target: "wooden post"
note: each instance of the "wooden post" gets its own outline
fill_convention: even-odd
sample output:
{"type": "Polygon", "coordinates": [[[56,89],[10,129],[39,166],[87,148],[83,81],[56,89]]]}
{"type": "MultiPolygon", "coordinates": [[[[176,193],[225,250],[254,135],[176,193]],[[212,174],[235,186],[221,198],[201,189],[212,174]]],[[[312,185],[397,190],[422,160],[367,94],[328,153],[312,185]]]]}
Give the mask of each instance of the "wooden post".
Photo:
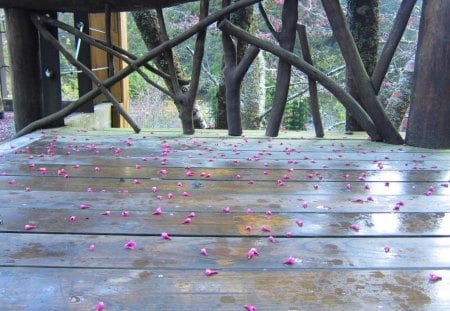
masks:
{"type": "Polygon", "coordinates": [[[412,95],[412,99],[406,135],[406,143],[415,146],[429,148],[450,148],[450,59],[449,55],[450,47],[450,0],[424,0],[420,25],[415,67],[415,78],[412,95]]]}
{"type": "MultiPolygon", "coordinates": [[[[76,42],[75,48],[77,51],[77,59],[91,70],[91,50],[90,45],[82,41],[79,41],[79,47],[76,42]]],[[[84,73],[80,72],[77,74],[78,86],[78,93],[80,97],[92,90],[93,87],[92,82],[84,73]]],[[[89,20],[88,13],[80,12],[74,14],[74,26],[76,27],[83,32],[89,35],[89,20]]],[[[83,112],[94,112],[94,108],[93,101],[91,100],[85,104],[76,111],[83,112]]]]}
{"type": "MultiPolygon", "coordinates": [[[[316,137],[324,137],[324,132],[320,112],[317,87],[317,83],[313,78],[308,77],[309,91],[309,99],[312,117],[316,135],[316,137]]],[[[303,59],[308,63],[313,66],[313,61],[311,55],[305,25],[297,25],[297,30],[301,47],[303,59]]]]}
{"type": "Polygon", "coordinates": [[[31,21],[29,11],[11,8],[5,10],[7,25],[7,29],[9,52],[11,56],[12,82],[13,105],[16,131],[19,131],[32,122],[43,117],[42,106],[42,88],[40,72],[39,55],[39,44],[38,33],[31,21]]]}
{"type": "MultiPolygon", "coordinates": [[[[43,116],[49,115],[61,109],[62,105],[61,90],[59,51],[52,46],[49,42],[40,36],[39,39],[39,50],[42,86],[42,112],[43,116]]],[[[62,118],[49,124],[50,127],[64,126],[64,119],[62,118]]],[[[51,32],[54,37],[58,38],[58,28],[49,27],[49,32],[51,32]]],[[[57,12],[53,12],[48,14],[53,18],[57,18],[57,12]]]]}
{"type": "MultiPolygon", "coordinates": [[[[115,45],[120,46],[125,49],[127,48],[126,13],[111,13],[111,43],[115,45]]],[[[95,74],[102,80],[108,79],[108,60],[107,53],[95,47],[91,47],[91,64],[95,74]]],[[[89,14],[90,35],[104,41],[106,41],[106,22],[104,13],[100,13],[96,14],[89,14]]],[[[111,87],[110,90],[114,96],[122,105],[123,109],[127,112],[129,111],[129,96],[128,79],[126,78],[111,87]]],[[[113,109],[112,122],[112,127],[126,127],[128,126],[124,119],[113,109]]],[[[115,71],[120,71],[125,67],[124,63],[116,58],[114,62],[115,71]]],[[[96,102],[100,102],[106,99],[102,96],[97,98],[96,102]]]]}

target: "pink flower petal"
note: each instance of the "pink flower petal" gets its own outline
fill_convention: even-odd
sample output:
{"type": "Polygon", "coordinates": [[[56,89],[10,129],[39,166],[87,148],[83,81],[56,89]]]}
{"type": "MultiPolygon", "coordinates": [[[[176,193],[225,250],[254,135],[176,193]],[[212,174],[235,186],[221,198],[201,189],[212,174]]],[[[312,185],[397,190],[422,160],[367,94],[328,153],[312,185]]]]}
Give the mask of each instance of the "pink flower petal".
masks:
{"type": "Polygon", "coordinates": [[[132,250],[136,248],[136,242],[133,240],[128,241],[125,245],[124,243],[124,248],[127,249],[128,249],[132,250]]]}
{"type": "Polygon", "coordinates": [[[223,212],[226,213],[230,213],[231,212],[231,208],[229,207],[225,207],[224,209],[223,207],[223,212]]]}
{"type": "Polygon", "coordinates": [[[80,209],[89,209],[91,206],[88,204],[81,204],[80,207],[80,209]]]}
{"type": "Polygon", "coordinates": [[[129,212],[127,211],[122,211],[121,214],[122,217],[128,217],[129,216],[129,212]]]}
{"type": "Polygon", "coordinates": [[[276,243],[276,241],[274,237],[273,236],[269,236],[268,239],[268,241],[272,243],[276,243]]]}
{"type": "Polygon", "coordinates": [[[273,213],[269,210],[264,213],[268,216],[271,216],[272,214],[273,213]]]}
{"type": "Polygon", "coordinates": [[[192,221],[192,219],[188,217],[186,218],[182,221],[182,224],[190,224],[192,221]]]}
{"type": "Polygon", "coordinates": [[[35,229],[38,227],[35,225],[28,224],[24,226],[24,229],[28,231],[31,230],[35,229]]]}
{"type": "Polygon", "coordinates": [[[153,213],[151,214],[154,215],[161,215],[162,213],[162,208],[161,207],[157,207],[153,213]]]}
{"type": "Polygon", "coordinates": [[[429,276],[429,281],[432,282],[436,282],[442,280],[442,277],[434,273],[430,273],[429,276]]]}
{"type": "Polygon", "coordinates": [[[247,259],[249,259],[249,260],[253,258],[255,256],[259,256],[259,253],[256,248],[252,248],[248,251],[247,255],[247,259]]]}
{"type": "Polygon", "coordinates": [[[93,244],[92,244],[89,246],[89,250],[92,251],[96,250],[95,249],[95,245],[93,244]]]}
{"type": "Polygon", "coordinates": [[[389,245],[385,245],[384,248],[385,253],[389,253],[390,251],[390,246],[389,245]]]}
{"type": "Polygon", "coordinates": [[[294,257],[291,256],[283,262],[283,264],[288,265],[294,265],[296,261],[294,257]]]}
{"type": "Polygon", "coordinates": [[[299,220],[297,220],[296,223],[299,227],[303,227],[304,223],[303,221],[299,220]]]}
{"type": "Polygon", "coordinates": [[[203,256],[208,256],[208,253],[206,249],[204,248],[202,248],[201,251],[200,251],[203,256]]]}
{"type": "Polygon", "coordinates": [[[264,225],[261,227],[261,231],[266,232],[271,232],[271,229],[264,225]]]}
{"type": "Polygon", "coordinates": [[[353,224],[349,227],[355,231],[359,231],[360,230],[360,226],[357,224],[353,224]]]}
{"type": "Polygon", "coordinates": [[[99,302],[95,310],[96,311],[101,311],[103,310],[105,306],[104,302],[99,302]]]}
{"type": "Polygon", "coordinates": [[[187,217],[192,218],[196,216],[195,212],[190,212],[187,217]]]}
{"type": "Polygon", "coordinates": [[[70,216],[69,220],[72,222],[76,222],[77,218],[76,216],[70,216]]]}
{"type": "Polygon", "coordinates": [[[109,216],[111,212],[109,211],[104,211],[100,213],[102,214],[100,215],[109,216]]]}
{"type": "Polygon", "coordinates": [[[161,234],[161,238],[166,240],[170,240],[172,239],[167,232],[162,232],[161,234]]]}
{"type": "Polygon", "coordinates": [[[205,275],[209,277],[210,276],[217,275],[218,273],[218,271],[210,269],[206,269],[204,273],[205,275]]]}
{"type": "Polygon", "coordinates": [[[244,305],[244,309],[247,311],[257,311],[256,307],[252,305],[244,305]]]}

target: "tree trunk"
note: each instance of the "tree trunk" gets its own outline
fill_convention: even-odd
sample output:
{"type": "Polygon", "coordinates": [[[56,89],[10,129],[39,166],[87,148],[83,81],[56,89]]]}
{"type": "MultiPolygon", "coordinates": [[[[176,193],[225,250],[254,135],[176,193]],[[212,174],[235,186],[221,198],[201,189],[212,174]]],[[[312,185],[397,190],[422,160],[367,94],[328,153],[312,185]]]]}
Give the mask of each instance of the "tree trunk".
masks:
{"type": "Polygon", "coordinates": [[[407,144],[420,147],[431,148],[450,148],[450,69],[450,59],[448,54],[450,50],[450,0],[424,0],[423,4],[415,66],[415,79],[406,137],[407,144]]]}
{"type": "MultiPolygon", "coordinates": [[[[378,43],[379,19],[379,0],[347,0],[347,21],[364,65],[368,75],[371,76],[375,67],[377,61],[378,43]]],[[[358,84],[351,72],[347,68],[347,81],[346,83],[348,92],[359,102],[360,101],[358,93],[358,84]]],[[[346,131],[361,131],[362,129],[347,110],[346,117],[346,131]]]]}
{"type": "Polygon", "coordinates": [[[400,76],[397,86],[387,101],[385,111],[386,109],[386,113],[396,128],[399,128],[404,118],[411,101],[411,94],[413,81],[414,69],[414,56],[408,62],[400,76]]]}
{"type": "MultiPolygon", "coordinates": [[[[266,131],[266,136],[276,137],[278,134],[286,104],[289,89],[291,73],[291,64],[282,59],[279,59],[278,66],[275,92],[273,101],[271,114],[268,123],[266,131]]],[[[290,52],[292,52],[294,47],[296,34],[296,28],[298,17],[298,0],[285,0],[282,12],[282,30],[277,35],[277,40],[280,46],[290,52]]]]}

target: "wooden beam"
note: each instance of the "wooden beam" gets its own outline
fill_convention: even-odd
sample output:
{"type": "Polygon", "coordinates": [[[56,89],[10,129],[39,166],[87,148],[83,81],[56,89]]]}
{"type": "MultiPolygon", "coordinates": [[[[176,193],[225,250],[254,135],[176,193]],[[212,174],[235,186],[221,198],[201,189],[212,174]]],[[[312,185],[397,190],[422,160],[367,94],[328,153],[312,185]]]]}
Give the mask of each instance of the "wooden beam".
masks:
{"type": "Polygon", "coordinates": [[[411,145],[428,148],[450,148],[450,66],[450,59],[448,54],[450,50],[450,35],[449,31],[450,25],[450,0],[424,0],[423,5],[415,67],[416,76],[412,94],[412,100],[406,136],[406,142],[411,145]]]}
{"type": "Polygon", "coordinates": [[[377,97],[372,85],[370,78],[367,73],[358,51],[356,44],[345,20],[343,12],[338,0],[321,0],[332,28],[334,36],[339,44],[342,54],[350,71],[358,83],[357,88],[359,95],[360,103],[370,116],[375,124],[378,132],[380,133],[384,142],[394,144],[401,144],[404,142],[402,138],[387,116],[382,106],[377,97]]]}
{"type": "Polygon", "coordinates": [[[39,44],[38,33],[31,21],[29,11],[14,8],[5,10],[8,37],[15,39],[9,41],[9,54],[14,56],[10,61],[12,72],[11,76],[13,88],[12,94],[14,99],[13,103],[14,109],[15,127],[16,131],[19,131],[34,121],[43,117],[42,104],[42,88],[39,59],[39,44]]]}
{"type": "Polygon", "coordinates": [[[117,12],[138,10],[152,8],[167,7],[177,5],[183,3],[197,1],[195,0],[126,0],[128,1],[120,0],[41,0],[37,1],[35,0],[0,0],[0,8],[18,8],[30,10],[45,11],[72,12],[104,12],[106,4],[111,6],[111,11],[117,12]]]}
{"type": "MultiPolygon", "coordinates": [[[[77,59],[87,67],[87,68],[92,69],[91,62],[91,49],[90,45],[84,42],[77,38],[75,48],[77,51],[77,59]]],[[[83,72],[77,72],[78,90],[79,97],[80,97],[92,90],[93,87],[92,82],[83,72]]],[[[84,34],[85,33],[89,35],[89,13],[79,12],[74,14],[74,26],[81,30],[84,34]]],[[[82,106],[76,111],[81,112],[87,112],[89,113],[94,112],[94,105],[92,99],[82,106]]]]}
{"type": "MultiPolygon", "coordinates": [[[[45,116],[54,113],[62,108],[61,85],[59,51],[40,35],[39,37],[39,50],[42,87],[42,114],[45,116]]],[[[50,126],[55,127],[64,126],[64,118],[59,119],[54,121],[50,126]]],[[[58,38],[58,29],[56,28],[49,27],[48,30],[55,38],[58,38]]],[[[51,12],[47,14],[53,18],[57,18],[57,12],[51,12]]]]}
{"type": "MultiPolygon", "coordinates": [[[[319,101],[318,96],[317,85],[317,81],[309,77],[308,76],[309,94],[309,99],[311,112],[316,135],[316,137],[324,137],[324,132],[320,112],[319,101]]],[[[308,63],[313,66],[313,61],[311,56],[310,49],[307,36],[306,26],[297,24],[297,30],[302,52],[303,59],[308,63]]]]}

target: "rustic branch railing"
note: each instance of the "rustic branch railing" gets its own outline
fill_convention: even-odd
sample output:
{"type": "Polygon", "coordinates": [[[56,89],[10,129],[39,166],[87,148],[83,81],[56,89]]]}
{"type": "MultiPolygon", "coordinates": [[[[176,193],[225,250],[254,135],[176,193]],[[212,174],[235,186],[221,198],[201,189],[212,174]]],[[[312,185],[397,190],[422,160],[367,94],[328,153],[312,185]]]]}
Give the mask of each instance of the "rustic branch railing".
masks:
{"type": "MultiPolygon", "coordinates": [[[[137,70],[139,67],[143,66],[149,61],[158,55],[171,48],[185,41],[199,32],[208,26],[221,19],[228,14],[247,6],[260,2],[262,0],[243,0],[236,3],[234,3],[209,15],[183,33],[171,39],[166,41],[143,56],[138,58],[132,62],[125,68],[103,81],[100,86],[98,85],[90,91],[83,95],[77,100],[60,110],[54,113],[30,123],[19,131],[17,132],[16,137],[21,136],[43,127],[54,120],[66,117],[88,101],[103,93],[103,88],[107,88],[118,82],[137,70]]],[[[0,7],[2,4],[0,1],[0,7]]]]}

